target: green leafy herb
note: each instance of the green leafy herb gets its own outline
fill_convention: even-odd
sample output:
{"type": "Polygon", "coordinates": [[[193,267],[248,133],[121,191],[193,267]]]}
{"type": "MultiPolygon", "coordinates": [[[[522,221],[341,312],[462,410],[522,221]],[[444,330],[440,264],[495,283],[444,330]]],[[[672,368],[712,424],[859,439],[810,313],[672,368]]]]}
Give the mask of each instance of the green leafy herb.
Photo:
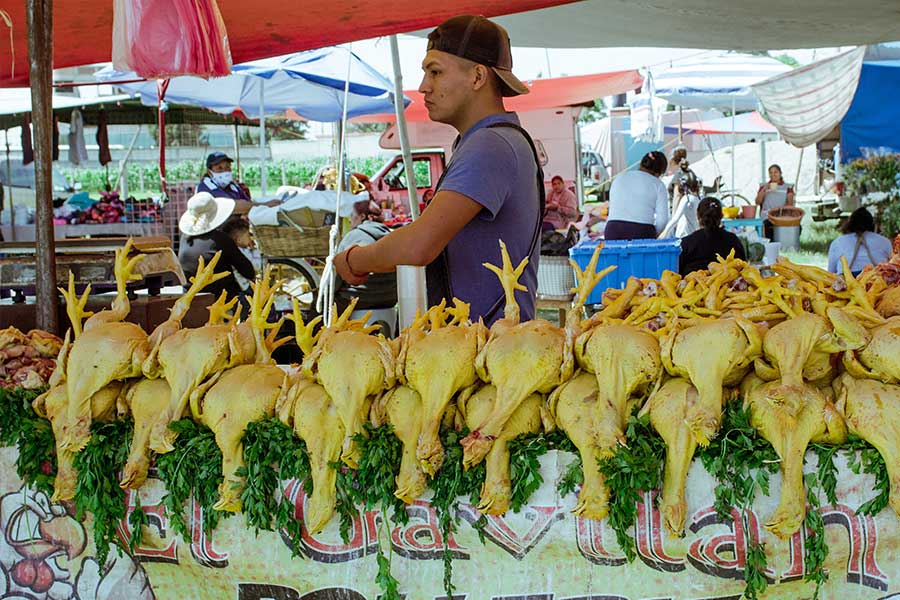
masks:
{"type": "Polygon", "coordinates": [[[297,478],[308,494],[312,491],[309,460],[305,443],[294,435],[293,430],[276,418],[268,418],[248,424],[243,437],[243,453],[246,466],[240,468],[236,475],[246,478],[246,484],[241,494],[242,508],[248,527],[258,530],[285,529],[291,541],[292,552],[295,557],[299,554],[302,525],[295,517],[294,505],[280,494],[280,482],[297,478]]]}
{"type": "Polygon", "coordinates": [[[128,520],[131,531],[128,544],[130,552],[133,555],[142,542],[143,528],[149,525],[149,519],[141,504],[139,493],[135,491],[135,505],[134,509],[129,516],[128,520]]]}
{"type": "Polygon", "coordinates": [[[617,447],[611,457],[599,459],[599,469],[606,479],[607,485],[612,492],[609,516],[611,526],[616,534],[617,541],[629,561],[633,561],[636,556],[635,542],[630,534],[637,516],[637,504],[643,501],[642,492],[656,490],[662,485],[662,473],[666,449],[665,443],[656,431],[650,426],[649,415],[638,418],[634,416],[629,417],[626,427],[626,445],[617,447]]]}
{"type": "Polygon", "coordinates": [[[23,424],[39,418],[34,412],[32,406],[33,400],[47,389],[45,388],[30,390],[19,388],[0,388],[0,446],[14,446],[21,437],[23,424]]]}
{"type": "Polygon", "coordinates": [[[57,471],[57,464],[55,450],[55,440],[51,424],[47,419],[39,417],[32,410],[32,415],[28,417],[23,417],[19,425],[19,437],[17,441],[18,455],[16,459],[16,470],[18,475],[23,481],[48,495],[52,495],[54,490],[54,481],[57,471]]]}
{"type": "MultiPolygon", "coordinates": [[[[445,450],[443,464],[431,482],[430,486],[434,493],[430,505],[435,509],[444,546],[443,551],[443,562],[444,570],[443,585],[448,598],[452,597],[452,593],[455,588],[452,583],[452,552],[449,548],[449,538],[456,532],[459,521],[458,511],[460,497],[469,497],[473,506],[479,503],[481,487],[484,481],[486,470],[483,462],[466,471],[462,467],[463,451],[459,441],[469,434],[467,430],[459,431],[449,428],[441,430],[441,442],[445,450]]],[[[483,544],[483,527],[487,522],[483,515],[475,525],[483,544]]]]}
{"type": "Polygon", "coordinates": [[[583,467],[580,454],[576,454],[574,459],[569,463],[564,472],[557,485],[557,491],[562,497],[574,492],[576,488],[583,484],[584,480],[583,467]]]}
{"type": "Polygon", "coordinates": [[[731,508],[748,509],[754,502],[757,486],[767,495],[770,474],[777,472],[780,460],[769,442],[760,436],[750,422],[750,410],[742,407],[739,401],[732,401],[726,407],[719,435],[705,448],[698,449],[697,453],[705,468],[717,481],[714,506],[720,519],[731,522],[731,508]]]}
{"type": "MultiPolygon", "coordinates": [[[[760,436],[751,423],[750,408],[744,408],[739,400],[732,400],[725,408],[720,434],[705,448],[699,449],[698,454],[705,468],[717,481],[714,506],[720,519],[730,523],[732,519],[731,509],[736,507],[742,512],[750,508],[755,498],[757,487],[767,494],[770,474],[777,472],[780,459],[770,443],[760,436]]],[[[744,572],[745,585],[744,596],[749,599],[757,599],[767,588],[766,570],[767,562],[764,544],[752,541],[749,536],[749,528],[745,527],[745,541],[748,551],[744,572]]]]}
{"type": "Polygon", "coordinates": [[[186,542],[191,543],[191,533],[185,519],[184,510],[185,502],[193,495],[203,510],[202,527],[207,534],[213,531],[221,518],[230,516],[230,513],[219,511],[212,508],[218,499],[218,486],[223,481],[222,468],[222,454],[215,441],[215,435],[209,428],[195,423],[188,418],[170,423],[169,428],[179,434],[171,452],[157,456],[156,463],[159,478],[164,482],[167,492],[163,499],[167,515],[174,530],[181,535],[186,542]]]}
{"type": "Polygon", "coordinates": [[[91,427],[91,438],[85,448],[75,455],[74,465],[78,473],[75,494],[77,518],[81,520],[87,511],[93,515],[93,528],[98,564],[104,565],[108,556],[110,543],[120,543],[116,533],[117,524],[125,517],[126,511],[124,491],[119,487],[117,475],[126,463],[133,430],[133,423],[130,419],[104,423],[95,421],[91,427]]]}
{"type": "Polygon", "coordinates": [[[405,504],[393,494],[396,488],[395,481],[402,458],[402,443],[394,434],[392,425],[385,425],[375,428],[366,423],[365,428],[366,436],[358,434],[354,439],[361,449],[361,456],[356,473],[355,485],[351,488],[356,493],[355,502],[369,510],[376,507],[380,507],[385,520],[388,514],[388,508],[392,508],[392,521],[403,524],[409,522],[405,504]]]}
{"type": "Polygon", "coordinates": [[[550,446],[544,436],[540,433],[522,435],[509,442],[508,447],[510,454],[510,477],[511,483],[510,506],[514,512],[519,512],[527,503],[533,493],[539,489],[543,482],[543,478],[540,473],[540,457],[548,452],[550,446]]]}
{"type": "Polygon", "coordinates": [[[376,560],[377,560],[378,571],[374,582],[382,589],[381,600],[402,600],[399,591],[399,581],[391,574],[391,563],[390,556],[384,554],[381,544],[379,535],[379,541],[376,560]]]}
{"type": "Polygon", "coordinates": [[[837,478],[838,470],[834,460],[835,456],[840,448],[836,446],[817,444],[810,444],[809,449],[815,453],[818,459],[818,463],[814,485],[821,488],[830,504],[838,504],[836,493],[837,478]]]}
{"type": "Polygon", "coordinates": [[[890,480],[884,460],[880,453],[870,444],[858,436],[851,434],[845,447],[848,458],[848,466],[853,472],[858,474],[862,472],[871,475],[875,478],[874,490],[878,493],[875,497],[866,502],[857,509],[856,514],[875,516],[888,505],[890,494],[890,480]]]}
{"type": "Polygon", "coordinates": [[[765,592],[768,586],[768,581],[765,574],[767,567],[767,558],[765,552],[765,544],[757,542],[748,542],[747,547],[747,554],[744,572],[745,588],[743,597],[749,600],[759,600],[760,596],[765,592]]]}
{"type": "Polygon", "coordinates": [[[824,521],[818,510],[820,503],[818,495],[818,490],[825,487],[817,473],[811,473],[805,476],[808,506],[804,523],[806,531],[805,548],[805,574],[804,581],[816,583],[813,600],[818,600],[821,587],[828,579],[828,573],[824,565],[829,553],[829,549],[825,538],[824,521]]]}

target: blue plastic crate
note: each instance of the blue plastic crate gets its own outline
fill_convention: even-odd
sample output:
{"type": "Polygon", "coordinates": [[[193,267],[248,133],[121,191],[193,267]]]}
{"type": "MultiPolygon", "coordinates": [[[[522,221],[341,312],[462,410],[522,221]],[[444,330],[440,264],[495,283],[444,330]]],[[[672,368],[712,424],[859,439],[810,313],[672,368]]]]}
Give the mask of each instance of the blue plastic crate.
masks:
{"type": "MultiPolygon", "coordinates": [[[[680,239],[674,238],[665,239],[625,240],[605,241],[599,257],[597,272],[611,265],[618,267],[603,278],[587,299],[588,305],[601,303],[603,292],[609,288],[624,288],[629,277],[648,278],[659,278],[664,270],[678,271],[678,261],[681,250],[680,239]]],[[[581,242],[569,250],[570,256],[582,269],[587,266],[599,241],[581,242]]]]}

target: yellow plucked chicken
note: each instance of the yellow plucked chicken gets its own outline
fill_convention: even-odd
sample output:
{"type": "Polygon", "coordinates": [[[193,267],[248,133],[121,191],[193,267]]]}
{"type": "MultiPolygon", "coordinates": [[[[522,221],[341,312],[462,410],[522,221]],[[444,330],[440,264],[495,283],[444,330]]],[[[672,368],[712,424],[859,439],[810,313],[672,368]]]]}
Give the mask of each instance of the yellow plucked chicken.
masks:
{"type": "Polygon", "coordinates": [[[598,245],[588,265],[583,272],[572,262],[578,277],[578,285],[572,307],[563,329],[543,320],[522,322],[514,292],[527,290],[517,282],[528,262],[527,256],[514,268],[504,243],[500,241],[502,268],[485,263],[485,267],[497,273],[505,293],[505,315],[491,326],[489,339],[476,359],[476,369],[482,381],[495,385],[497,391],[493,408],[461,443],[464,450],[463,464],[466,468],[476,464],[486,456],[495,440],[501,433],[505,424],[520,405],[532,394],[548,394],[571,377],[574,371],[574,341],[580,333],[580,316],[587,297],[599,281],[615,267],[610,267],[596,274],[596,267],[602,245],[598,245]]]}
{"type": "Polygon", "coordinates": [[[127,291],[127,282],[141,278],[133,273],[134,267],[145,256],[141,254],[127,258],[134,244],[130,238],[122,248],[116,250],[114,268],[118,292],[110,308],[95,314],[83,310],[90,292],[89,286],[80,299],[75,293],[73,280],[70,276],[69,290],[62,290],[74,332],[74,339],[69,349],[66,370],[79,376],[66,378],[68,404],[66,421],[59,437],[60,448],[76,453],[84,448],[90,438],[91,412],[91,398],[109,383],[139,376],[142,363],[149,353],[148,336],[140,326],[124,321],[131,309],[127,291]],[[82,319],[89,316],[82,328],[82,319]]]}
{"type": "Polygon", "coordinates": [[[204,385],[194,391],[191,398],[191,408],[194,419],[210,428],[215,435],[216,442],[223,454],[223,480],[219,487],[220,498],[213,508],[236,513],[241,509],[241,495],[245,480],[236,473],[244,465],[242,440],[246,427],[252,422],[274,415],[276,402],[284,391],[287,374],[277,365],[260,365],[254,364],[238,366],[227,370],[204,392],[204,385]]]}
{"type": "Polygon", "coordinates": [[[749,407],[753,427],[771,444],[781,460],[780,469],[782,478],[779,505],[764,527],[782,539],[787,539],[798,531],[806,515],[806,496],[803,477],[803,466],[806,449],[810,442],[837,444],[846,442],[847,430],[845,422],[831,400],[826,397],[821,390],[808,384],[800,384],[792,392],[793,407],[777,400],[781,381],[766,382],[754,374],[749,374],[740,386],[745,408],[749,407]]]}
{"type": "Polygon", "coordinates": [[[843,363],[847,371],[855,377],[872,379],[894,384],[900,382],[900,317],[892,317],[883,324],[870,330],[871,337],[866,345],[856,350],[847,350],[843,356],[843,363]]]}
{"type": "Polygon", "coordinates": [[[600,520],[608,514],[609,493],[604,476],[599,472],[598,461],[611,456],[616,446],[624,443],[624,415],[608,403],[600,404],[596,377],[592,373],[580,372],[553,392],[549,399],[549,410],[556,424],[569,438],[577,448],[582,461],[583,481],[573,514],[587,519],[600,520]]]}
{"type": "Polygon", "coordinates": [[[857,379],[846,373],[834,381],[837,408],[844,416],[850,433],[857,435],[873,445],[879,452],[884,460],[890,482],[890,491],[889,502],[894,511],[900,516],[900,386],[870,379],[857,379]]]}
{"type": "MultiPolygon", "coordinates": [[[[480,495],[479,511],[488,515],[501,515],[509,511],[512,489],[510,474],[510,461],[509,442],[521,435],[540,432],[542,428],[542,397],[537,394],[531,394],[516,408],[504,424],[500,433],[494,441],[485,459],[486,472],[480,495]]],[[[495,406],[497,388],[491,385],[485,385],[471,395],[462,394],[458,403],[458,410],[470,428],[484,422],[495,406]]]]}
{"type": "Polygon", "coordinates": [[[426,475],[416,455],[418,445],[423,424],[423,404],[420,394],[409,386],[397,386],[385,394],[372,405],[371,423],[376,427],[389,423],[393,428],[394,433],[401,442],[402,446],[401,464],[395,480],[396,486],[394,495],[407,504],[415,502],[425,491],[427,487],[426,475]]]}
{"type": "Polygon", "coordinates": [[[710,433],[715,434],[721,422],[723,409],[721,402],[705,403],[698,389],[687,379],[676,377],[666,381],[648,400],[643,410],[650,414],[650,422],[667,445],[663,488],[659,507],[667,530],[677,537],[683,537],[687,506],[685,496],[685,487],[689,469],[697,446],[709,444],[710,433]]]}
{"type": "Polygon", "coordinates": [[[209,387],[222,372],[238,365],[271,363],[271,351],[286,340],[273,340],[282,322],[267,323],[278,285],[272,285],[268,269],[262,279],[251,284],[253,292],[250,302],[250,314],[247,321],[238,322],[239,312],[235,314],[228,323],[217,323],[222,314],[221,305],[214,305],[210,311],[210,323],[202,327],[190,329],[180,329],[159,342],[156,364],[144,363],[144,375],[149,378],[165,377],[171,389],[171,396],[166,408],[159,416],[151,431],[150,448],[159,454],[171,451],[177,434],[167,426],[185,413],[192,393],[202,386],[209,387]],[[265,335],[270,329],[273,335],[265,335]]]}
{"type": "Polygon", "coordinates": [[[440,425],[451,399],[460,391],[476,383],[477,379],[475,366],[476,356],[485,343],[487,331],[481,322],[473,324],[469,321],[469,305],[454,299],[454,306],[448,309],[443,301],[418,317],[401,335],[397,369],[398,379],[419,395],[421,406],[417,414],[422,423],[416,428],[419,432],[415,455],[425,473],[433,477],[442,464],[444,453],[439,437],[440,425]]]}
{"type": "MultiPolygon", "coordinates": [[[[369,334],[378,326],[366,327],[366,318],[351,321],[350,316],[356,304],[355,298],[336,321],[321,331],[313,349],[303,360],[302,369],[305,377],[322,385],[336,406],[344,427],[345,437],[341,458],[350,468],[356,468],[361,457],[359,448],[353,437],[365,433],[363,425],[367,421],[372,399],[395,384],[394,351],[382,335],[375,336],[369,334]]],[[[295,321],[302,326],[300,316],[295,314],[295,321]]]]}
{"type": "Polygon", "coordinates": [[[120,484],[123,489],[138,489],[145,483],[150,463],[149,442],[151,430],[159,416],[167,407],[171,393],[168,382],[164,379],[141,379],[130,384],[125,394],[125,404],[134,421],[134,431],[129,453],[120,484]]]}
{"type": "Polygon", "coordinates": [[[703,407],[702,411],[692,412],[693,421],[685,421],[697,443],[705,447],[716,434],[720,425],[723,405],[723,386],[733,386],[738,384],[762,352],[763,337],[757,325],[741,317],[699,321],[683,329],[676,328],[664,339],[661,351],[662,363],[671,375],[685,378],[692,383],[699,393],[697,401],[703,407]]]}
{"type": "Polygon", "coordinates": [[[339,461],[345,437],[345,430],[336,405],[329,396],[324,387],[300,375],[293,379],[293,384],[279,400],[276,410],[280,420],[293,427],[294,431],[306,444],[309,459],[313,489],[305,510],[305,520],[308,531],[312,534],[319,533],[333,516],[336,504],[336,484],[337,472],[331,465],[339,461]]]}

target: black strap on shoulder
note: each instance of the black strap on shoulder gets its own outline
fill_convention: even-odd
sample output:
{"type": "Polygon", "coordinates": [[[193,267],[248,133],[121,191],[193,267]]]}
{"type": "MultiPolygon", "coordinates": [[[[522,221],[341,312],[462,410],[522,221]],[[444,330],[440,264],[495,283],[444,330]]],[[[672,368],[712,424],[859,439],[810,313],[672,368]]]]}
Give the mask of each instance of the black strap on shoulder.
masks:
{"type": "MultiPolygon", "coordinates": [[[[520,132],[528,143],[532,151],[536,168],[536,183],[538,191],[539,204],[535,226],[527,257],[531,257],[539,244],[543,218],[546,207],[546,192],[544,186],[544,176],[536,147],[529,133],[519,125],[508,122],[499,122],[487,126],[487,128],[511,128],[520,132]]],[[[454,297],[450,279],[449,260],[446,247],[437,258],[426,267],[426,276],[429,283],[429,307],[438,304],[445,297],[448,301],[454,297]]],[[[490,321],[503,305],[506,296],[501,293],[500,297],[494,302],[488,312],[483,316],[486,321],[490,321]]],[[[449,164],[435,185],[435,193],[438,192],[450,166],[449,164]]]]}

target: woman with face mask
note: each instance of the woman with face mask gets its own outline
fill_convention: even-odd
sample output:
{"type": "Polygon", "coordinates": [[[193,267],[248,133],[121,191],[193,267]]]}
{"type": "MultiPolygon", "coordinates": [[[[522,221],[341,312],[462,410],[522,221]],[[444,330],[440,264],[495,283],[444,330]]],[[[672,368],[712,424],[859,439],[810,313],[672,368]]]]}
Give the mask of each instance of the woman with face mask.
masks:
{"type": "Polygon", "coordinates": [[[232,170],[232,159],[223,152],[211,152],[206,159],[206,171],[205,175],[197,187],[197,192],[206,192],[217,198],[228,198],[237,201],[236,212],[241,213],[241,201],[250,202],[250,193],[246,186],[235,181],[232,170]]]}

